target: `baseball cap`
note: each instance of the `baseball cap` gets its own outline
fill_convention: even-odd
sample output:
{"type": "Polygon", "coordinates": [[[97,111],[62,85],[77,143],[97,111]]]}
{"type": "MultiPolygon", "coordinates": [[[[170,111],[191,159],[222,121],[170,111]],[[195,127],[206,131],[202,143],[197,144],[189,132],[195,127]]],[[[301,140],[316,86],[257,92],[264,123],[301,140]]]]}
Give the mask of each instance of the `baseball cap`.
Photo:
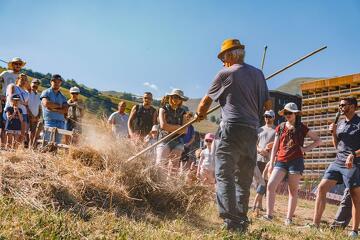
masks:
{"type": "Polygon", "coordinates": [[[275,114],[273,110],[269,110],[265,111],[265,112],[263,116],[268,116],[266,115],[273,117],[271,118],[275,118],[275,114]]]}

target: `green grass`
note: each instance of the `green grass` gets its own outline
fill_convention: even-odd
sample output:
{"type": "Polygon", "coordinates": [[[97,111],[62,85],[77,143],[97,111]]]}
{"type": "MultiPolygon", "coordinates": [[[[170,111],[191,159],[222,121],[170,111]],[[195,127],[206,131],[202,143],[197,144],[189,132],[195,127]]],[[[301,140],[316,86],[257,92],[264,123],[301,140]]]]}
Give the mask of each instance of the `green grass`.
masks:
{"type": "MultiPolygon", "coordinates": [[[[0,196],[0,239],[165,239],[169,240],[174,239],[266,239],[303,239],[301,240],[320,239],[326,240],[335,239],[346,239],[346,232],[341,231],[333,232],[325,228],[321,231],[301,228],[303,224],[310,221],[312,214],[314,203],[309,201],[300,200],[299,206],[295,220],[295,226],[291,227],[287,227],[283,226],[282,221],[286,208],[286,198],[282,196],[278,196],[276,220],[272,223],[265,222],[252,216],[253,223],[250,228],[250,232],[244,235],[235,233],[231,233],[221,229],[221,221],[217,216],[216,205],[212,203],[206,206],[196,215],[191,216],[181,215],[169,217],[163,217],[145,212],[140,218],[135,216],[129,216],[124,213],[108,211],[92,208],[90,212],[90,218],[86,220],[72,213],[65,211],[56,211],[50,208],[46,211],[38,211],[22,205],[6,198],[0,196]]],[[[336,206],[329,206],[323,219],[330,220],[332,215],[336,211],[336,206]]]]}

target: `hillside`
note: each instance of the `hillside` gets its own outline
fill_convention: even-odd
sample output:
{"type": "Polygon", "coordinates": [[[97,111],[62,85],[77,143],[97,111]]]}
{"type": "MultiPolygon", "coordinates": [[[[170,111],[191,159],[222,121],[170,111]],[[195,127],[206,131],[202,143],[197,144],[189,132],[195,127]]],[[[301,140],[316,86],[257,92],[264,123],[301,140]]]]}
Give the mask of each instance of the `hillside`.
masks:
{"type": "Polygon", "coordinates": [[[303,77],[301,78],[296,78],[291,80],[277,88],[276,90],[284,92],[289,94],[298,95],[302,95],[301,91],[300,86],[302,83],[317,80],[322,79],[324,78],[315,78],[307,77],[303,77]]]}
{"type": "MultiPolygon", "coordinates": [[[[127,103],[126,112],[130,112],[131,108],[135,103],[132,98],[122,99],[116,96],[109,95],[101,93],[98,89],[90,88],[77,82],[73,79],[66,79],[62,84],[62,92],[68,97],[70,96],[69,91],[71,87],[75,86],[79,87],[81,93],[80,98],[84,101],[87,111],[88,111],[100,117],[105,116],[110,114],[117,109],[117,105],[120,101],[124,101],[127,103]]],[[[35,78],[41,80],[41,84],[40,89],[48,88],[50,85],[50,81],[52,74],[50,73],[45,74],[28,69],[24,68],[22,72],[29,76],[30,79],[35,78]]],[[[6,69],[1,67],[0,67],[0,73],[6,69]]]]}

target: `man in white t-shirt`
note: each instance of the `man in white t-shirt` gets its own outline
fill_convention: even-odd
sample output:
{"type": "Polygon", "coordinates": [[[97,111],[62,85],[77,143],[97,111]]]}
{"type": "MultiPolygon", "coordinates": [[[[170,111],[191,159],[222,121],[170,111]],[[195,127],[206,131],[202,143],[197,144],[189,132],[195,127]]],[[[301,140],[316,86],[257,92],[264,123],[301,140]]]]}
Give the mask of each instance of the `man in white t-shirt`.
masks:
{"type": "Polygon", "coordinates": [[[31,86],[29,94],[28,107],[29,127],[30,135],[30,139],[29,146],[33,146],[35,142],[35,135],[37,126],[40,119],[41,113],[41,104],[40,95],[38,92],[38,88],[40,84],[40,80],[38,79],[33,79],[31,83],[31,86]]]}
{"type": "MultiPolygon", "coordinates": [[[[21,59],[22,58],[16,57],[9,61],[8,64],[8,70],[4,71],[0,74],[0,94],[1,110],[3,110],[5,106],[6,98],[6,92],[8,85],[12,84],[16,84],[15,83],[22,68],[25,66],[26,62],[21,59]]],[[[2,146],[5,142],[5,136],[4,131],[1,130],[1,138],[2,146]]],[[[0,121],[1,129],[5,128],[4,127],[5,119],[1,118],[0,116],[0,121]]]]}
{"type": "Polygon", "coordinates": [[[125,112],[126,107],[126,103],[122,101],[118,103],[118,111],[115,112],[111,114],[108,120],[108,123],[111,124],[112,128],[112,131],[115,136],[115,137],[120,138],[128,137],[128,129],[127,124],[128,120],[128,116],[125,112]]]}

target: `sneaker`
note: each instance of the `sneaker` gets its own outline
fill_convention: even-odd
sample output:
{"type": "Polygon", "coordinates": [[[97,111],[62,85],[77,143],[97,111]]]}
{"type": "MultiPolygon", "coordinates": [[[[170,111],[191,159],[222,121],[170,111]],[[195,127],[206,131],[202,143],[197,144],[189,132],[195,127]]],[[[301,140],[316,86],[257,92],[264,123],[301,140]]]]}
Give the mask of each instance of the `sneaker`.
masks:
{"type": "Polygon", "coordinates": [[[288,226],[293,225],[292,219],[290,219],[286,218],[284,222],[285,226],[288,226]]]}
{"type": "Polygon", "coordinates": [[[268,214],[264,215],[263,214],[262,220],[268,221],[272,221],[274,217],[270,215],[266,215],[268,214]]]}
{"type": "Polygon", "coordinates": [[[307,223],[306,225],[298,227],[300,229],[314,229],[319,230],[320,226],[316,225],[313,223],[307,223]]]}
{"type": "Polygon", "coordinates": [[[348,236],[350,238],[358,238],[358,232],[356,231],[351,231],[348,236]]]}

